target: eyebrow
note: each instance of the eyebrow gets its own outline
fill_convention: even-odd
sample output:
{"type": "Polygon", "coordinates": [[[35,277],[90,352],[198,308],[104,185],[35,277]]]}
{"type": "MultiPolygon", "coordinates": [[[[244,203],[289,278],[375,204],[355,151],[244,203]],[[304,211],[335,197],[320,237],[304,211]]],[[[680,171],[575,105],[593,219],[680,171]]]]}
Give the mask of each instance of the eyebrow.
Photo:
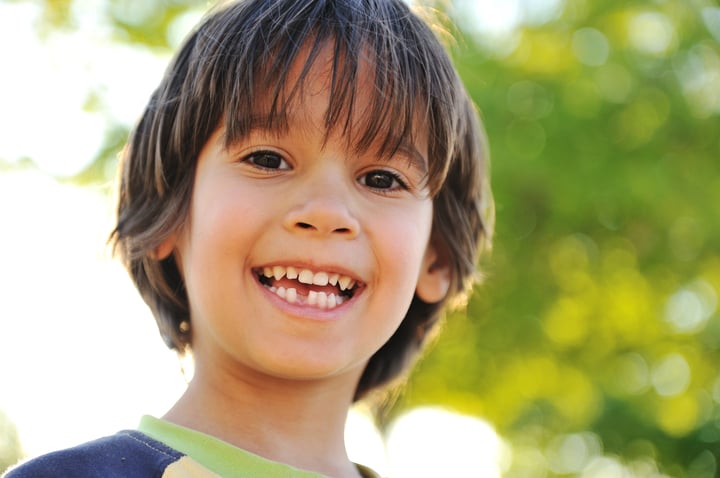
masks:
{"type": "Polygon", "coordinates": [[[424,176],[428,171],[428,162],[424,155],[422,155],[415,145],[408,141],[403,140],[398,145],[395,154],[390,157],[389,161],[399,153],[405,158],[412,167],[420,171],[424,176]]]}

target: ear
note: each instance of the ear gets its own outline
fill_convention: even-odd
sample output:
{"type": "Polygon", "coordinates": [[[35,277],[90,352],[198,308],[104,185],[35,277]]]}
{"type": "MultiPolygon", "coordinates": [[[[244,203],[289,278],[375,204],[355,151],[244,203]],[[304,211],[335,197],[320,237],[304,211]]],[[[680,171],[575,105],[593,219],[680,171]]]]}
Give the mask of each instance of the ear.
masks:
{"type": "Polygon", "coordinates": [[[157,260],[161,261],[165,259],[172,254],[175,249],[176,243],[176,233],[173,233],[161,242],[157,247],[152,253],[152,257],[157,260]]]}
{"type": "Polygon", "coordinates": [[[427,247],[423,261],[416,289],[417,296],[423,301],[427,303],[436,303],[444,299],[448,293],[451,281],[451,270],[446,251],[431,240],[427,247]]]}

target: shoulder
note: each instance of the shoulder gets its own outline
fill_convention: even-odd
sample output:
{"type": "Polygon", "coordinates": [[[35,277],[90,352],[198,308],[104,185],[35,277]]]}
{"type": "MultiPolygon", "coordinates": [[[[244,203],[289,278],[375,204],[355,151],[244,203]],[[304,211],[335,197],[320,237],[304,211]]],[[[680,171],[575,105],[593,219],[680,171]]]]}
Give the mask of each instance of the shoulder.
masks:
{"type": "Polygon", "coordinates": [[[168,466],[181,458],[183,454],[137,431],[123,431],[114,435],[102,438],[71,448],[50,453],[33,459],[11,470],[4,478],[38,478],[64,476],[83,477],[126,477],[161,476],[168,466]]]}

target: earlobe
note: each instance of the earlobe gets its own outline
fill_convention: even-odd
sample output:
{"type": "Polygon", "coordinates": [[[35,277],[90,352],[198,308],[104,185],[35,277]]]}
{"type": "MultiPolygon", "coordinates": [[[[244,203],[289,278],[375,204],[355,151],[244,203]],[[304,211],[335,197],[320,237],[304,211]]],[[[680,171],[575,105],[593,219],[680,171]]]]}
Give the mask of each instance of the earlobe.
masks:
{"type": "Polygon", "coordinates": [[[423,301],[427,303],[436,303],[444,299],[448,293],[451,281],[451,274],[449,261],[447,259],[447,254],[443,254],[436,245],[431,243],[427,247],[416,289],[417,296],[423,301]]]}
{"type": "Polygon", "coordinates": [[[160,261],[164,260],[172,254],[175,248],[176,244],[176,234],[172,234],[162,241],[152,253],[152,257],[157,260],[160,261]]]}

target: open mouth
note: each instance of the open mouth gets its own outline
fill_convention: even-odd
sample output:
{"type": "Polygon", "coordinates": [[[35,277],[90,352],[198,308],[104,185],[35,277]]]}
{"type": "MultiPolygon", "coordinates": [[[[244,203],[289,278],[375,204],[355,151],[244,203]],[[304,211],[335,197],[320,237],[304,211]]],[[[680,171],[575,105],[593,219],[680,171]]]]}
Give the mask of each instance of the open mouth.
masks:
{"type": "Polygon", "coordinates": [[[275,294],[289,303],[314,306],[323,309],[332,309],[351,299],[362,285],[356,280],[348,276],[336,273],[320,271],[312,271],[308,269],[299,269],[294,267],[275,266],[259,268],[254,270],[259,282],[275,294]]]}

